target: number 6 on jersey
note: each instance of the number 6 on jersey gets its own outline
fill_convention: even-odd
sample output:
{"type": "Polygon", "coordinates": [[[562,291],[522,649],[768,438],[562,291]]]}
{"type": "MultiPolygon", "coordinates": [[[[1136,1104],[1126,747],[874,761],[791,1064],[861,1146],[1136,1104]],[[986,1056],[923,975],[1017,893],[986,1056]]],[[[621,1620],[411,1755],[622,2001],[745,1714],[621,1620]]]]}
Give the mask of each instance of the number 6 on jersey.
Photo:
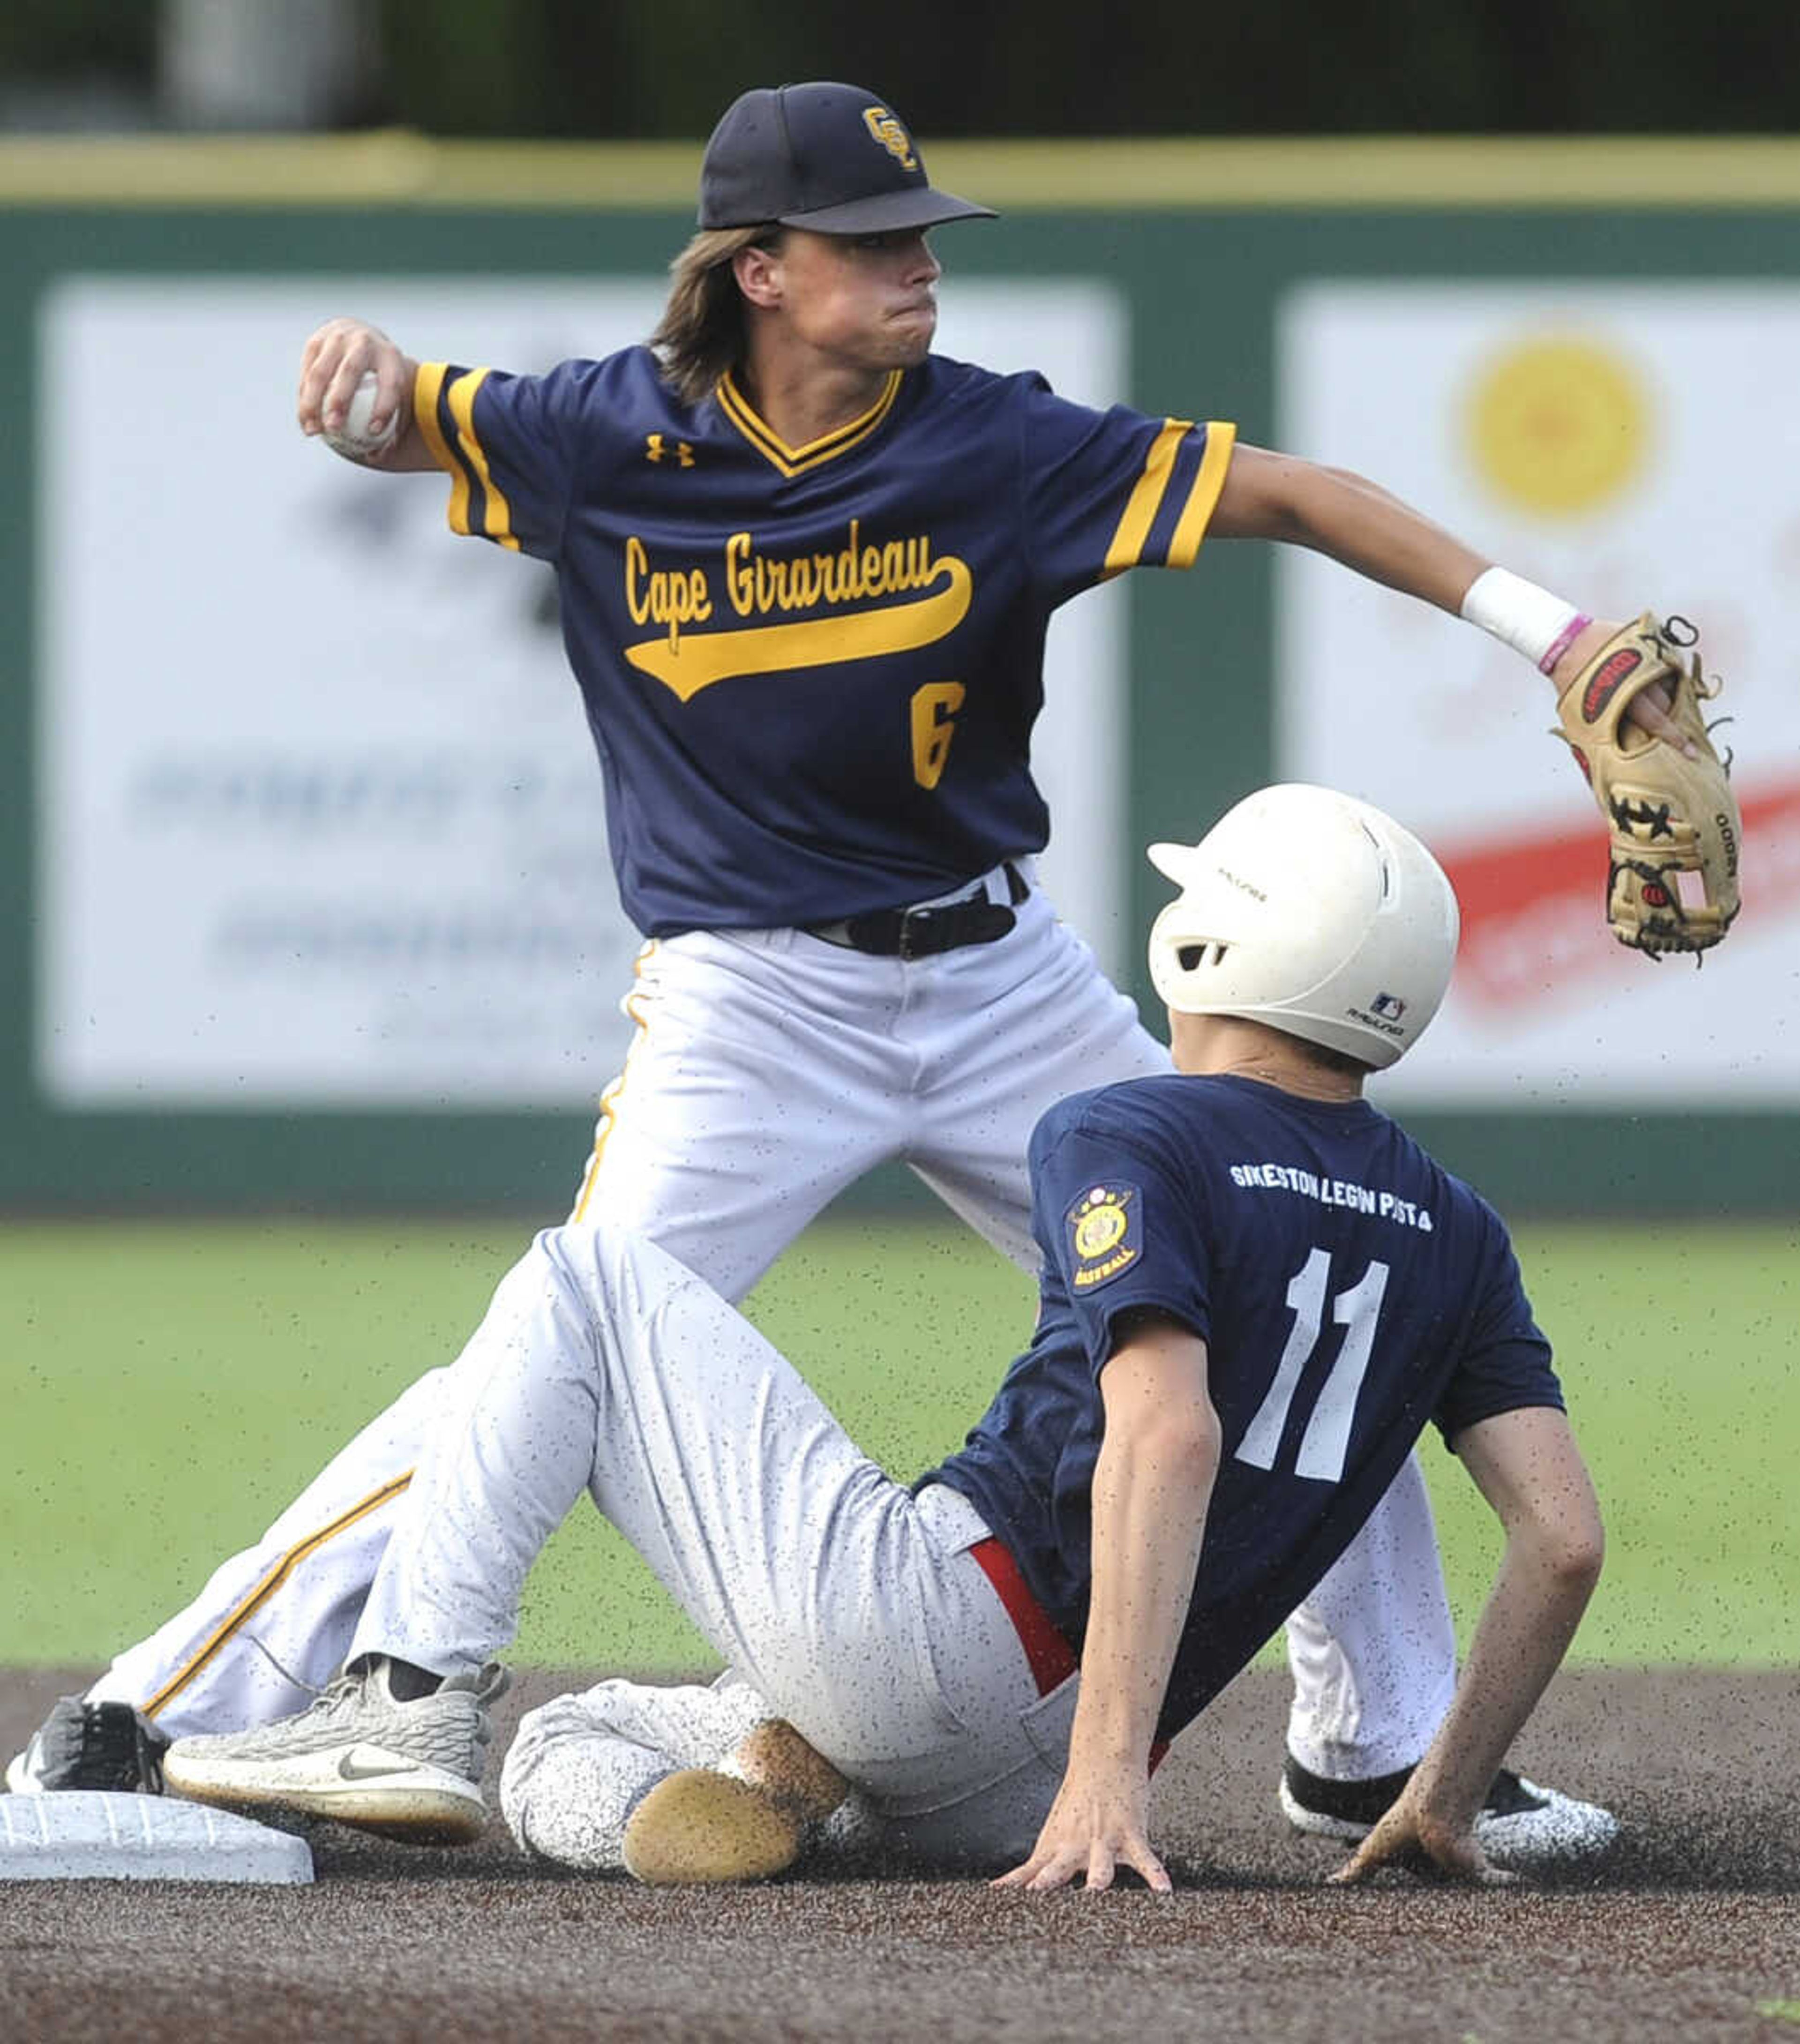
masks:
{"type": "Polygon", "coordinates": [[[925,790],[935,789],[942,777],[955,729],[954,719],[965,698],[965,685],[952,682],[923,686],[911,697],[911,723],[914,778],[925,790]]]}

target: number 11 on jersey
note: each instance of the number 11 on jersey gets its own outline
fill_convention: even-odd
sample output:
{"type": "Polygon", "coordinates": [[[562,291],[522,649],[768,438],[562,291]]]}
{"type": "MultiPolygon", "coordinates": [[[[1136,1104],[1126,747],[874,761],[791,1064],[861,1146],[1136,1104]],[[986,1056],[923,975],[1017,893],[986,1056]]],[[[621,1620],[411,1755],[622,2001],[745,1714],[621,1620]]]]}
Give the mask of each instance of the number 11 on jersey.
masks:
{"type": "MultiPolygon", "coordinates": [[[[1336,1483],[1342,1475],[1358,1395],[1372,1354],[1376,1324],[1390,1268],[1384,1262],[1372,1259],[1361,1281],[1331,1299],[1331,1320],[1345,1329],[1341,1350],[1318,1394],[1299,1447],[1295,1473],[1301,1477],[1336,1483]]],[[[1237,1457],[1257,1468],[1272,1469],[1302,1372],[1320,1338],[1331,1259],[1325,1248],[1315,1247],[1288,1285],[1285,1301],[1295,1316],[1272,1384],[1236,1451],[1237,1457]]]]}

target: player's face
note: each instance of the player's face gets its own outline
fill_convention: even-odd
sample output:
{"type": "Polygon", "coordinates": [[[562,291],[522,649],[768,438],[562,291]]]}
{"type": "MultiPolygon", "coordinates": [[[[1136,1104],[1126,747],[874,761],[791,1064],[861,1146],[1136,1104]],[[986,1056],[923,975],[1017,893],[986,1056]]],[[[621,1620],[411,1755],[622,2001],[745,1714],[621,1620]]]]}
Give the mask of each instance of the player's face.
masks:
{"type": "Polygon", "coordinates": [[[942,270],[920,229],[862,236],[829,236],[790,229],[781,244],[781,306],[789,331],[796,341],[833,360],[869,371],[910,367],[923,359],[929,349],[937,320],[935,287],[942,270]]]}

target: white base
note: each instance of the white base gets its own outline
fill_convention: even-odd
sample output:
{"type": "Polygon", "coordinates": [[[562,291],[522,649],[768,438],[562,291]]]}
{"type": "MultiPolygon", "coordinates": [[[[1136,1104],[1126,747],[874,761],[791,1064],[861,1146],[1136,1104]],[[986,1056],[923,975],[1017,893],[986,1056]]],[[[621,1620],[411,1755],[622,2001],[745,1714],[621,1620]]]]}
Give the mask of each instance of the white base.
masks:
{"type": "Polygon", "coordinates": [[[66,1792],[38,1795],[0,1794],[0,1881],[109,1879],[303,1884],[313,1881],[313,1854],[305,1840],[245,1818],[175,1798],[111,1792],[66,1792]]]}

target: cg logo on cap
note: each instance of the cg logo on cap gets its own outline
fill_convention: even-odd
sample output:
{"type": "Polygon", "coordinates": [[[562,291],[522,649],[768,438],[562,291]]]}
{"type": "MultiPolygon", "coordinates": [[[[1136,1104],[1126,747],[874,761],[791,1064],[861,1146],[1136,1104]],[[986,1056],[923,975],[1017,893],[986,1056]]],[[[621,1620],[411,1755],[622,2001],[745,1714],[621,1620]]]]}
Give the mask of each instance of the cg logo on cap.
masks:
{"type": "Polygon", "coordinates": [[[909,135],[900,121],[885,107],[873,105],[865,110],[862,118],[871,136],[908,172],[918,167],[909,135]]]}

